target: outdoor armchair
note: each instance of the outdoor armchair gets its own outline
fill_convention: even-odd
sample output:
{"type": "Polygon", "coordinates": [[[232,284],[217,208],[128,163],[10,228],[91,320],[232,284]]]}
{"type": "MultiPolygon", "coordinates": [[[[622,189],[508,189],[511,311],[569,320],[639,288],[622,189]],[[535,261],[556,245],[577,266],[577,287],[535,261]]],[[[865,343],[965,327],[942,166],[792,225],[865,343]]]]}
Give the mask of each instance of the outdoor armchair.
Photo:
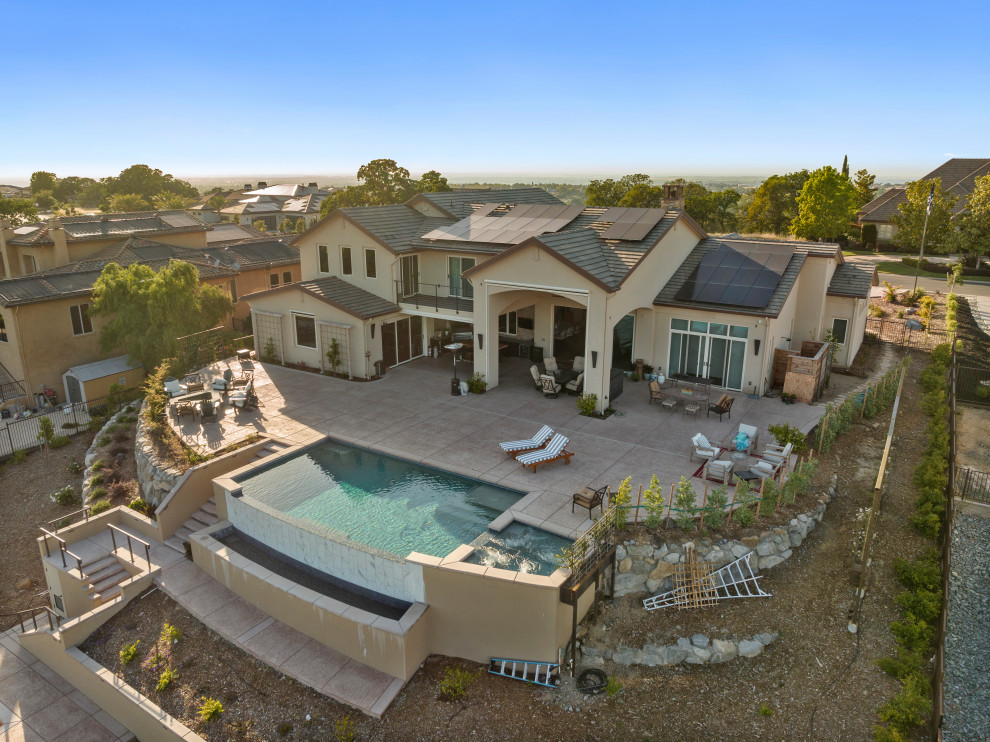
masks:
{"type": "Polygon", "coordinates": [[[763,458],[774,463],[782,464],[788,461],[793,448],[793,443],[788,443],[782,447],[774,445],[767,446],[762,454],[763,458]]]}
{"type": "Polygon", "coordinates": [[[540,378],[542,390],[546,397],[557,398],[558,395],[561,389],[561,385],[557,383],[553,376],[548,374],[544,374],[540,378]]]}
{"type": "Polygon", "coordinates": [[[570,395],[577,395],[581,393],[583,386],[584,374],[582,371],[576,378],[566,384],[565,387],[570,395]]]}
{"type": "Polygon", "coordinates": [[[586,486],[572,496],[572,514],[576,505],[589,509],[589,518],[594,507],[599,507],[600,511],[603,512],[603,502],[608,497],[609,486],[607,485],[595,490],[586,486]]]}
{"type": "Polygon", "coordinates": [[[767,477],[776,478],[781,466],[781,463],[776,463],[763,459],[765,460],[759,460],[750,467],[750,471],[760,476],[761,478],[766,479],[767,477]]]}
{"type": "Polygon", "coordinates": [[[657,400],[663,400],[663,394],[659,382],[656,380],[652,380],[649,382],[650,404],[657,400]]]}
{"type": "Polygon", "coordinates": [[[581,372],[585,370],[585,356],[575,356],[573,361],[572,370],[577,372],[581,372]]]}
{"type": "Polygon", "coordinates": [[[755,451],[758,445],[758,429],[754,426],[741,423],[738,427],[737,433],[733,440],[733,444],[731,447],[735,450],[740,451],[751,452],[755,451]],[[746,436],[747,444],[745,448],[739,448],[739,442],[742,435],[746,436]]]}
{"type": "Polygon", "coordinates": [[[534,383],[537,388],[542,388],[541,377],[539,370],[537,365],[534,364],[530,366],[530,372],[533,379],[534,383]]]}
{"type": "Polygon", "coordinates": [[[696,456],[705,460],[711,460],[717,458],[720,450],[718,446],[712,445],[703,434],[699,433],[691,438],[692,445],[691,460],[696,456]]]}
{"type": "Polygon", "coordinates": [[[718,414],[720,422],[723,415],[727,414],[731,420],[731,407],[735,399],[727,394],[723,394],[716,403],[709,403],[708,408],[708,415],[713,413],[718,414]]]}
{"type": "Polygon", "coordinates": [[[545,357],[544,362],[545,374],[555,374],[559,369],[555,357],[545,357]]]}
{"type": "Polygon", "coordinates": [[[720,481],[724,484],[728,484],[729,478],[733,468],[734,463],[730,460],[725,461],[712,459],[707,462],[704,467],[704,478],[720,481]]]}

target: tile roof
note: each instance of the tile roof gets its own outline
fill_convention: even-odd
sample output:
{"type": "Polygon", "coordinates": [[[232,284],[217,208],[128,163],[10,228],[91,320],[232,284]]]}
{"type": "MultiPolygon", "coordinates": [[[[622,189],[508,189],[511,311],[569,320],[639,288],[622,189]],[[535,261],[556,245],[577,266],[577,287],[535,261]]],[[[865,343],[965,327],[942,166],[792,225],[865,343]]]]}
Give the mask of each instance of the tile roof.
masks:
{"type": "Polygon", "coordinates": [[[778,240],[721,239],[708,237],[697,244],[654,299],[654,304],[691,307],[721,311],[763,315],[775,317],[779,314],[798,277],[801,269],[808,256],[831,257],[840,254],[838,245],[830,243],[812,243],[778,240]],[[740,305],[710,303],[677,299],[677,295],[699,266],[707,253],[723,244],[742,248],[766,245],[790,247],[793,251],[777,285],[764,308],[757,308],[740,305]]]}
{"type": "Polygon", "coordinates": [[[13,244],[30,245],[55,244],[49,233],[52,226],[60,223],[68,242],[74,242],[124,237],[133,234],[169,233],[207,231],[209,226],[194,216],[180,210],[168,210],[156,212],[140,212],[70,216],[45,223],[41,222],[24,226],[15,230],[15,236],[8,241],[13,244]]]}
{"type": "Polygon", "coordinates": [[[442,217],[428,217],[411,207],[403,205],[388,205],[386,206],[344,207],[336,210],[355,222],[379,241],[398,253],[412,250],[421,236],[437,226],[451,224],[453,220],[442,217]]]}
{"type": "MultiPolygon", "coordinates": [[[[968,197],[974,191],[976,178],[990,175],[990,158],[952,158],[918,180],[928,180],[939,179],[943,190],[953,193],[957,198],[952,210],[953,216],[962,212],[968,207],[968,197]]],[[[882,194],[863,207],[859,214],[859,221],[888,223],[891,217],[899,213],[897,206],[906,202],[906,189],[896,188],[882,194]]]]}
{"type": "Polygon", "coordinates": [[[264,238],[270,235],[250,225],[245,225],[229,222],[212,224],[210,229],[206,234],[207,245],[212,245],[218,243],[256,238],[264,238]]]}
{"type": "Polygon", "coordinates": [[[878,273],[875,265],[852,262],[846,262],[836,267],[827,290],[827,295],[846,296],[869,299],[871,287],[878,285],[878,273]]]}
{"type": "Polygon", "coordinates": [[[562,201],[543,189],[533,187],[514,189],[466,189],[447,192],[429,192],[418,194],[458,218],[463,218],[471,214],[475,205],[490,203],[529,204],[562,204],[562,201]]]}
{"type": "Polygon", "coordinates": [[[298,282],[246,295],[247,299],[299,290],[307,293],[319,300],[344,311],[360,319],[367,319],[401,311],[398,305],[335,276],[308,281],[298,282]]]}

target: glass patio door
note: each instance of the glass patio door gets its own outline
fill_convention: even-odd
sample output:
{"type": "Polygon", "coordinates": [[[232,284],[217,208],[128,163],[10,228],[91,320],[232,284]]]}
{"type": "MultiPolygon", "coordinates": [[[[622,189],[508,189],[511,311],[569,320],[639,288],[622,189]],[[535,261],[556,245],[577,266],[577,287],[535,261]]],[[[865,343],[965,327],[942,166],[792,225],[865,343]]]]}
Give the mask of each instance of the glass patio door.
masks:
{"type": "Polygon", "coordinates": [[[475,258],[467,258],[448,256],[448,270],[449,296],[457,296],[465,298],[473,298],[473,287],[468,280],[462,278],[462,273],[474,267],[476,263],[475,258]]]}
{"type": "Polygon", "coordinates": [[[401,283],[402,297],[412,296],[419,293],[419,276],[418,255],[404,256],[401,259],[401,283]]]}

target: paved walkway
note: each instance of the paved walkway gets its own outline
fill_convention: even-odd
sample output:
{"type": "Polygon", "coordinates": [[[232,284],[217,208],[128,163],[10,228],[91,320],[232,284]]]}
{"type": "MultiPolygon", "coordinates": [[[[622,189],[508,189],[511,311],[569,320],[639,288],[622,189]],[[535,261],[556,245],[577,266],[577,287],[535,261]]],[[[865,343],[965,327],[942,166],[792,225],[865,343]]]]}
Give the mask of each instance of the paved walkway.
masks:
{"type": "Polygon", "coordinates": [[[0,742],[130,742],[137,739],[132,733],[20,645],[15,636],[19,630],[15,628],[0,634],[0,742]]]}
{"type": "Polygon", "coordinates": [[[968,296],[971,313],[978,326],[986,333],[990,336],[990,297],[984,296],[968,296]]]}
{"type": "MultiPolygon", "coordinates": [[[[336,379],[275,365],[255,364],[256,391],[263,404],[259,411],[235,412],[225,405],[216,424],[185,420],[175,428],[187,443],[202,450],[216,450],[258,431],[303,444],[329,436],[527,493],[511,511],[518,520],[570,537],[591,526],[586,512],[571,513],[571,495],[585,486],[612,485],[613,492],[624,478],[631,475],[634,488],[648,484],[653,473],[666,485],[694,474],[701,462],[690,460],[690,437],[700,431],[711,441],[728,445],[742,422],[758,427],[761,445],[772,443],[767,425],[784,421],[810,432],[822,414],[822,406],[783,405],[779,399],[751,398],[736,392],[731,417],[686,416],[680,405],[673,411],[649,404],[648,383],[626,380],[623,395],[612,403],[618,414],[604,420],[579,416],[574,397],[565,395],[549,400],[533,387],[528,362],[518,359],[501,359],[501,385],[482,395],[450,396],[451,357],[423,358],[390,370],[382,380],[364,383],[336,379]],[[568,450],[575,453],[569,466],[559,462],[543,466],[535,473],[507,457],[498,447],[498,442],[530,437],[545,423],[569,438],[568,450]]],[[[700,504],[704,487],[701,479],[693,479],[700,504]]],[[[461,363],[458,375],[467,377],[469,369],[461,363]]]]}
{"type": "Polygon", "coordinates": [[[188,560],[181,559],[164,569],[156,581],[162,590],[203,623],[239,648],[275,669],[324,694],[376,718],[380,717],[402,689],[404,681],[364,665],[333,650],[276,620],[220,584],[188,560]]]}

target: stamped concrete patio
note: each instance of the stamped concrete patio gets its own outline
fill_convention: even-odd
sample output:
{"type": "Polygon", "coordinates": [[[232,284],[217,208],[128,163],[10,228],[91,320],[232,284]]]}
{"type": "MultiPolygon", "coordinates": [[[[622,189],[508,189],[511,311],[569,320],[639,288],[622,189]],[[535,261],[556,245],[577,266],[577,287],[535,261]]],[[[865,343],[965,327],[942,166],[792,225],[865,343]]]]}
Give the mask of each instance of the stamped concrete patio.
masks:
{"type": "MultiPolygon", "coordinates": [[[[655,474],[665,486],[694,474],[701,462],[690,460],[690,437],[698,431],[726,447],[741,422],[758,427],[761,447],[773,441],[766,427],[784,421],[808,432],[818,422],[824,408],[805,404],[783,405],[779,399],[736,397],[731,419],[684,414],[680,405],[672,411],[649,403],[648,384],[626,381],[623,395],[613,402],[616,414],[604,420],[580,416],[573,397],[546,398],[533,386],[526,361],[502,358],[500,385],[482,395],[450,396],[451,356],[423,358],[392,369],[381,380],[369,382],[348,381],[275,365],[245,363],[245,370],[253,370],[260,410],[235,412],[234,407],[223,405],[216,423],[171,422],[186,444],[206,454],[258,432],[301,444],[329,436],[527,493],[512,509],[515,519],[567,536],[575,536],[591,525],[586,511],[571,512],[571,495],[583,487],[611,485],[613,492],[624,477],[631,476],[634,489],[655,474]],[[541,467],[535,473],[506,456],[497,445],[501,441],[530,437],[545,423],[569,438],[568,450],[575,453],[568,466],[559,461],[541,467]]],[[[227,366],[240,373],[242,364],[234,358],[211,367],[209,375],[220,375],[227,366]]],[[[461,379],[471,374],[467,364],[458,364],[461,379]]],[[[700,496],[704,483],[696,477],[693,482],[700,496]]]]}

